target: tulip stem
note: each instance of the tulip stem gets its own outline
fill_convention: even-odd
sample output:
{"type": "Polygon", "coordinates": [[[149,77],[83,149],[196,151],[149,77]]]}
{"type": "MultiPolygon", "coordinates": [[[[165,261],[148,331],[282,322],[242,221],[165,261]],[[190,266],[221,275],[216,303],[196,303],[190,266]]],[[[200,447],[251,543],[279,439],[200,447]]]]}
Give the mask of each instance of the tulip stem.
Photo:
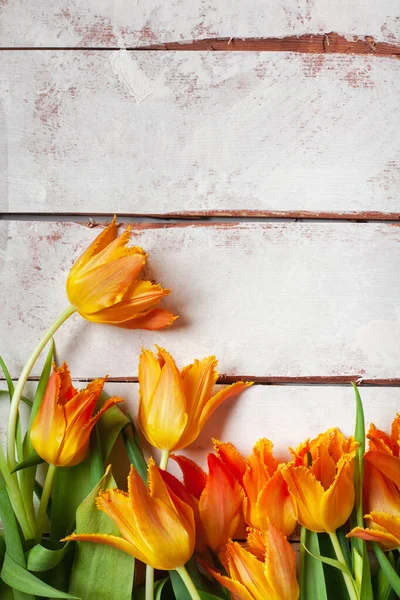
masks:
{"type": "Polygon", "coordinates": [[[169,450],[162,450],[161,456],[160,463],[159,465],[161,469],[166,470],[168,463],[170,454],[169,450]]]}
{"type": "Polygon", "coordinates": [[[41,352],[57,330],[76,310],[75,306],[69,305],[67,309],[60,314],[44,335],[26,363],[21,373],[15,388],[11,403],[8,423],[7,440],[7,459],[10,470],[14,469],[16,465],[15,444],[15,438],[19,406],[24,387],[32,369],[41,352]]]}
{"type": "Polygon", "coordinates": [[[35,536],[36,541],[39,543],[42,535],[47,508],[53,485],[57,467],[55,465],[49,464],[48,470],[46,476],[44,484],[41,498],[37,518],[35,536]]]}
{"type": "Polygon", "coordinates": [[[17,480],[13,478],[9,471],[5,455],[2,447],[0,443],[0,472],[5,482],[8,494],[16,517],[21,527],[24,536],[26,540],[32,539],[34,536],[34,530],[27,516],[26,511],[18,485],[17,480]]]}
{"type": "Polygon", "coordinates": [[[192,599],[193,600],[201,600],[201,598],[194,584],[185,567],[183,566],[181,567],[177,567],[176,570],[180,576],[184,583],[192,599]]]}
{"type": "Polygon", "coordinates": [[[154,598],[154,568],[149,565],[146,565],[146,571],[145,592],[145,600],[153,600],[154,598]]]}
{"type": "MultiPolygon", "coordinates": [[[[340,563],[348,570],[347,564],[336,532],[329,532],[329,534],[336,556],[339,563],[340,563]]],[[[349,596],[350,600],[359,600],[359,595],[357,590],[355,586],[355,582],[348,572],[341,571],[343,576],[349,596]]]]}

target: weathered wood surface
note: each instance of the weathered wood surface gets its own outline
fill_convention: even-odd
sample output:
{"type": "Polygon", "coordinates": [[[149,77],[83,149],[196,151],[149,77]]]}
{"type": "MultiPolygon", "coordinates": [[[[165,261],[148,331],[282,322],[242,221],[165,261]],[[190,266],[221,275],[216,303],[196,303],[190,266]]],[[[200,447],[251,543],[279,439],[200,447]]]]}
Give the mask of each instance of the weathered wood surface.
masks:
{"type": "MultiPolygon", "coordinates": [[[[149,252],[148,275],[174,291],[163,304],[181,317],[173,327],[162,332],[126,331],[83,321],[77,315],[56,334],[57,356],[70,362],[73,376],[80,378],[100,376],[107,373],[112,377],[136,377],[138,356],[142,344],[148,347],[156,343],[168,348],[182,366],[195,358],[215,354],[220,360],[220,373],[234,376],[295,378],[302,377],[362,376],[368,379],[399,378],[400,333],[399,310],[400,284],[398,274],[400,255],[400,228],[396,225],[371,223],[291,223],[145,226],[134,227],[132,239],[149,252]]],[[[98,234],[98,230],[71,223],[25,222],[1,221],[0,226],[1,279],[3,304],[0,321],[1,352],[8,363],[13,376],[17,376],[40,335],[66,306],[64,287],[69,268],[87,244],[98,234]]]]}
{"type": "Polygon", "coordinates": [[[400,25],[397,0],[374,1],[370,0],[350,2],[342,0],[333,3],[328,0],[308,0],[304,3],[293,0],[220,0],[216,3],[209,0],[176,0],[166,3],[161,0],[140,0],[129,2],[125,0],[88,0],[84,2],[63,0],[32,2],[28,0],[2,0],[0,7],[0,37],[2,46],[63,47],[69,46],[102,47],[118,47],[147,45],[151,43],[188,40],[215,37],[281,37],[291,35],[327,33],[333,31],[348,35],[368,35],[384,41],[399,40],[400,25]]]}
{"type": "MultiPolygon", "coordinates": [[[[234,443],[243,455],[249,454],[255,441],[262,436],[273,440],[277,455],[283,459],[289,458],[288,447],[294,447],[308,437],[312,437],[332,426],[337,426],[347,435],[353,435],[355,414],[354,393],[351,386],[270,386],[254,385],[239,397],[226,402],[219,407],[204,428],[197,440],[188,448],[183,453],[205,466],[207,453],[213,450],[211,437],[234,443]]],[[[379,428],[390,431],[391,422],[400,406],[399,388],[375,388],[368,387],[359,389],[364,403],[367,427],[371,420],[379,428]]],[[[138,385],[134,383],[107,383],[105,389],[108,394],[120,396],[127,401],[119,406],[124,410],[128,410],[136,419],[138,400],[138,385]]],[[[4,400],[0,405],[0,441],[5,439],[8,403],[4,400]]],[[[84,382],[75,382],[78,388],[86,386],[84,382]]],[[[5,389],[4,382],[0,382],[0,388],[5,389]]],[[[28,386],[28,391],[33,389],[32,382],[28,386]]]]}
{"type": "Polygon", "coordinates": [[[112,52],[54,52],[0,51],[0,208],[1,212],[108,214],[113,211],[130,214],[266,214],[287,213],[358,214],[368,218],[371,212],[399,217],[398,192],[400,181],[400,138],[392,133],[400,129],[400,61],[366,56],[310,55],[278,53],[112,52]]]}

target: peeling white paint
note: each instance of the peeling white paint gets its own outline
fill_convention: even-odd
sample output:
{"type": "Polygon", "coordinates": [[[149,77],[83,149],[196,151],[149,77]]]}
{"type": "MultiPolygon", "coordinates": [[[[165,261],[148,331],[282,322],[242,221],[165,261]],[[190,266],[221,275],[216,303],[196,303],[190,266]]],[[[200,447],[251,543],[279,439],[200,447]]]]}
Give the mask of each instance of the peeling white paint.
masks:
{"type": "Polygon", "coordinates": [[[120,80],[130,92],[136,100],[137,102],[141,103],[153,93],[153,85],[151,81],[139,67],[136,57],[132,53],[128,53],[126,49],[122,49],[117,52],[111,54],[110,61],[114,72],[120,80]]]}

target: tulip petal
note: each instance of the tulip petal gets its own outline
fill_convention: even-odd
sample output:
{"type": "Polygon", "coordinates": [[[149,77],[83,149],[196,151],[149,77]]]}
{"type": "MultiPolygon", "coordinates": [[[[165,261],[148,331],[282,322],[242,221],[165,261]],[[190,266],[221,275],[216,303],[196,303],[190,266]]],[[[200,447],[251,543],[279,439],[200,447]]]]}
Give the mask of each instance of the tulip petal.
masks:
{"type": "Polygon", "coordinates": [[[113,323],[113,325],[119,327],[127,329],[160,330],[172,324],[178,317],[174,315],[170,312],[164,309],[154,309],[147,312],[141,313],[134,318],[118,323],[113,323]]]}
{"type": "Polygon", "coordinates": [[[58,393],[58,401],[60,404],[64,404],[74,397],[78,392],[72,384],[70,372],[65,361],[62,366],[58,368],[53,365],[54,370],[59,374],[60,378],[60,385],[58,393]]]}
{"type": "Polygon", "coordinates": [[[366,436],[369,441],[369,450],[372,451],[376,450],[381,451],[388,454],[392,454],[392,441],[391,437],[384,432],[378,429],[371,423],[368,432],[366,436]]]}
{"type": "Polygon", "coordinates": [[[251,526],[262,530],[266,529],[268,520],[281,530],[285,536],[293,534],[297,521],[292,499],[289,492],[287,484],[282,475],[281,471],[277,471],[260,492],[255,505],[245,499],[246,514],[246,520],[251,526]]]}
{"type": "Polygon", "coordinates": [[[389,479],[400,489],[400,458],[391,455],[384,452],[378,451],[369,451],[364,455],[365,460],[371,463],[379,470],[389,479]]]}
{"type": "Polygon", "coordinates": [[[266,552],[266,535],[264,530],[264,532],[251,526],[248,530],[246,542],[246,549],[253,554],[256,558],[262,562],[266,561],[265,560],[266,552]]]}
{"type": "Polygon", "coordinates": [[[167,471],[159,469],[160,474],[165,483],[174,495],[187,504],[195,511],[196,507],[196,500],[189,492],[186,488],[177,478],[167,471]]]}
{"type": "Polygon", "coordinates": [[[145,252],[141,247],[135,246],[127,246],[131,237],[131,226],[128,226],[123,232],[106,246],[87,263],[85,269],[87,273],[104,264],[116,261],[126,256],[134,254],[139,254],[146,256],[145,252]]]}
{"type": "Polygon", "coordinates": [[[242,583],[248,591],[254,600],[264,600],[267,598],[273,600],[281,600],[281,597],[275,596],[271,587],[265,575],[265,569],[264,564],[237,542],[230,541],[227,545],[224,551],[224,555],[225,561],[228,565],[230,575],[234,580],[242,583]]]}
{"type": "Polygon", "coordinates": [[[399,456],[400,434],[400,414],[396,414],[396,415],[392,423],[391,435],[392,447],[393,454],[396,456],[399,456]]]}
{"type": "Polygon", "coordinates": [[[149,404],[158,383],[161,373],[161,367],[159,362],[152,351],[143,348],[139,360],[138,372],[139,378],[139,391],[140,403],[144,403],[144,410],[146,414],[149,409],[149,404]]]}
{"type": "Polygon", "coordinates": [[[95,239],[76,261],[70,271],[70,274],[67,281],[67,286],[71,275],[77,276],[80,270],[95,256],[97,255],[113,241],[117,235],[116,217],[114,216],[113,220],[95,239]]]}
{"type": "Polygon", "coordinates": [[[381,544],[386,550],[392,550],[400,546],[400,540],[395,537],[391,534],[389,532],[376,529],[364,528],[357,527],[352,530],[346,535],[347,538],[356,537],[362,539],[366,541],[377,542],[381,544]]]}
{"type": "Polygon", "coordinates": [[[290,464],[282,470],[282,474],[288,485],[289,491],[291,493],[299,523],[308,529],[317,532],[321,532],[325,531],[325,524],[320,513],[320,509],[324,493],[324,489],[318,480],[309,471],[306,467],[295,467],[290,464]]]}
{"type": "Polygon", "coordinates": [[[278,467],[278,462],[273,456],[273,445],[271,441],[265,438],[257,440],[247,461],[247,467],[243,479],[243,484],[245,492],[252,506],[254,506],[257,502],[260,491],[264,488],[278,467]]]}
{"type": "Polygon", "coordinates": [[[296,556],[285,536],[271,523],[269,523],[265,534],[266,545],[265,572],[267,580],[274,591],[277,599],[293,600],[297,600],[299,593],[299,588],[296,577],[296,556]]]}
{"type": "Polygon", "coordinates": [[[327,446],[322,446],[322,444],[319,448],[319,456],[312,463],[310,470],[314,475],[320,482],[324,488],[326,491],[332,484],[336,475],[336,464],[334,460],[330,455],[327,446]]]}
{"type": "Polygon", "coordinates": [[[194,363],[184,368],[181,374],[184,390],[187,402],[188,411],[193,421],[198,422],[203,408],[210,398],[212,393],[213,388],[218,378],[218,373],[216,369],[218,362],[215,356],[210,356],[200,361],[195,359],[194,363]]]}
{"type": "Polygon", "coordinates": [[[373,523],[386,530],[392,534],[396,539],[400,540],[400,517],[386,513],[373,511],[369,514],[365,515],[364,519],[372,519],[373,523]]]}
{"type": "Polygon", "coordinates": [[[324,530],[332,533],[347,521],[353,509],[355,499],[354,480],[354,470],[353,457],[350,455],[343,455],[339,461],[337,467],[337,474],[334,481],[331,486],[324,494],[320,506],[320,512],[321,518],[325,525],[324,530]]]}
{"type": "Polygon", "coordinates": [[[152,445],[162,450],[172,450],[181,436],[185,428],[188,418],[186,410],[186,402],[183,390],[180,374],[172,357],[165,350],[161,349],[160,353],[165,363],[161,370],[161,373],[156,387],[151,398],[146,404],[141,402],[139,408],[139,413],[138,418],[139,424],[145,436],[152,445]]]}
{"type": "MultiPolygon", "coordinates": [[[[183,521],[183,519],[188,529],[193,526],[193,512],[191,508],[191,500],[187,502],[180,497],[181,494],[185,494],[185,489],[179,481],[170,474],[168,474],[171,479],[175,480],[173,483],[175,490],[181,485],[183,489],[179,489],[180,494],[175,494],[173,490],[168,486],[167,479],[163,477],[162,470],[157,467],[153,459],[150,459],[148,466],[148,479],[149,495],[164,503],[168,507],[183,521]]],[[[186,495],[189,496],[187,492],[186,495]]]]}
{"type": "Polygon", "coordinates": [[[237,481],[242,482],[244,474],[246,470],[246,462],[242,455],[236,449],[233,444],[229,443],[223,443],[213,438],[213,441],[214,448],[218,457],[225,464],[237,481]]]}
{"type": "Polygon", "coordinates": [[[88,542],[107,545],[131,555],[141,561],[145,561],[146,557],[139,552],[135,547],[121,537],[105,534],[76,534],[74,533],[59,541],[64,542],[73,541],[88,542]]]}
{"type": "Polygon", "coordinates": [[[197,499],[199,500],[207,482],[207,474],[193,461],[182,455],[171,455],[171,459],[175,460],[178,464],[182,472],[183,476],[184,484],[189,493],[197,499]]]}
{"type": "Polygon", "coordinates": [[[247,590],[245,586],[241,583],[223,575],[217,571],[208,566],[204,564],[205,567],[210,574],[223,586],[232,594],[232,600],[254,600],[254,598],[247,590]]]}
{"type": "Polygon", "coordinates": [[[364,463],[364,482],[363,486],[365,502],[365,510],[369,512],[373,511],[391,513],[398,516],[400,515],[400,492],[393,482],[383,475],[380,470],[373,465],[367,459],[364,463]]]}
{"type": "Polygon", "coordinates": [[[221,547],[234,535],[239,524],[243,500],[243,493],[241,487],[221,461],[214,454],[208,454],[208,461],[209,473],[207,482],[199,501],[199,512],[204,532],[206,543],[213,552],[218,552],[221,547]]]}

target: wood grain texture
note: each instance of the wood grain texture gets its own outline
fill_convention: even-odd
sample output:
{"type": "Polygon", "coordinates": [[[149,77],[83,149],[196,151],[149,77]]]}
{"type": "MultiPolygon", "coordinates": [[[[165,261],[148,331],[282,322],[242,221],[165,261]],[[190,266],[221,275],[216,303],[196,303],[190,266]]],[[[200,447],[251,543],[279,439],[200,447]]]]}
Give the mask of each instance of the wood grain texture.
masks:
{"type": "MultiPolygon", "coordinates": [[[[146,275],[174,291],[163,304],[181,317],[171,329],[158,332],[130,331],[84,322],[77,314],[56,335],[58,358],[69,361],[74,378],[103,376],[107,372],[112,378],[137,376],[137,361],[141,346],[159,345],[168,348],[181,366],[201,357],[216,354],[220,361],[219,373],[235,376],[274,377],[362,376],[369,380],[399,377],[400,321],[398,264],[400,259],[400,227],[388,224],[315,223],[296,223],[140,226],[133,228],[132,241],[150,253],[146,275]]],[[[40,335],[66,306],[67,300],[63,293],[66,276],[73,262],[99,231],[71,223],[21,222],[1,221],[0,226],[0,267],[4,305],[1,312],[0,327],[1,351],[13,375],[17,376],[40,335]]]]}
{"type": "MultiPolygon", "coordinates": [[[[295,447],[306,438],[314,436],[332,426],[337,426],[347,435],[352,435],[354,430],[354,393],[351,387],[307,386],[261,386],[255,385],[237,398],[223,403],[212,416],[195,442],[182,452],[205,467],[207,453],[213,450],[211,437],[234,443],[242,454],[246,456],[250,453],[253,445],[258,438],[267,437],[273,441],[276,453],[281,459],[289,458],[288,447],[295,447]]],[[[366,388],[360,390],[364,405],[367,426],[371,421],[379,428],[390,432],[391,423],[399,407],[399,388],[366,388]]],[[[107,383],[104,390],[111,395],[117,395],[127,401],[119,407],[128,411],[136,418],[138,402],[138,384],[107,383]]],[[[4,400],[0,405],[0,441],[5,439],[8,403],[4,400]]],[[[84,387],[85,383],[77,382],[76,387],[84,387]]],[[[33,389],[32,382],[27,385],[28,391],[33,389]]],[[[4,382],[0,382],[0,389],[5,389],[4,382]]],[[[146,445],[147,455],[151,450],[146,445]]]]}
{"type": "Polygon", "coordinates": [[[356,0],[350,3],[344,0],[333,3],[328,0],[308,0],[301,2],[294,0],[220,0],[216,3],[206,0],[173,0],[167,3],[157,0],[138,0],[132,3],[121,0],[87,0],[83,3],[76,0],[44,0],[35,3],[28,0],[2,0],[0,7],[0,38],[3,46],[62,46],[121,47],[216,37],[278,37],[307,34],[323,34],[332,31],[347,35],[370,35],[379,40],[391,42],[400,38],[399,32],[400,26],[397,0],[356,0]]]}
{"type": "Polygon", "coordinates": [[[400,128],[400,61],[367,56],[309,55],[279,53],[107,52],[50,52],[0,52],[0,211],[15,213],[79,213],[108,214],[114,211],[127,214],[262,214],[310,212],[357,216],[371,213],[399,215],[398,192],[400,181],[400,138],[392,133],[400,128]]]}

